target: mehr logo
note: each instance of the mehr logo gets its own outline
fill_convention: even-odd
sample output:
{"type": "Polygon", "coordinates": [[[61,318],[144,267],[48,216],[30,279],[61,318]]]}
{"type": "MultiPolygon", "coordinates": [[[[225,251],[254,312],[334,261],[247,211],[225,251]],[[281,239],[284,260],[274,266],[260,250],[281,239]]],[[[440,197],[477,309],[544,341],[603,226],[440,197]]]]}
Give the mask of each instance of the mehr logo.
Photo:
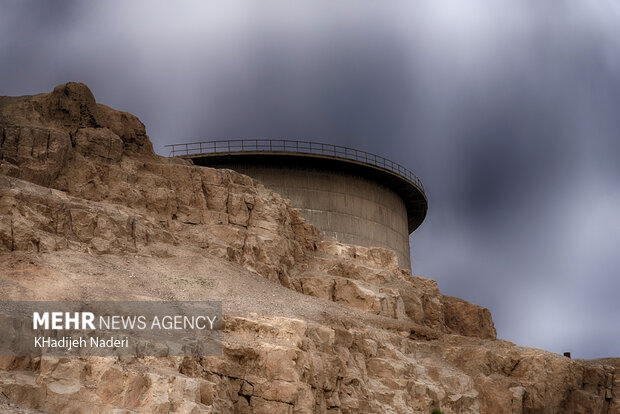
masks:
{"type": "Polygon", "coordinates": [[[33,329],[36,330],[42,328],[46,330],[50,330],[50,318],[51,320],[51,329],[57,330],[66,329],[70,329],[81,330],[86,329],[95,330],[94,319],[95,321],[95,315],[91,312],[73,312],[74,316],[71,318],[71,312],[42,312],[41,314],[38,312],[33,312],[33,329]]]}
{"type": "Polygon", "coordinates": [[[94,313],[90,312],[33,312],[33,329],[58,330],[94,330],[99,329],[114,330],[143,329],[174,330],[203,330],[207,329],[212,330],[217,319],[217,315],[205,315],[191,316],[177,315],[153,316],[150,320],[144,315],[134,315],[130,316],[120,315],[99,315],[97,327],[95,325],[96,318],[94,313]]]}
{"type": "Polygon", "coordinates": [[[0,301],[0,356],[36,356],[43,355],[66,356],[194,356],[221,355],[223,323],[221,302],[216,301],[6,301],[0,301]]]}

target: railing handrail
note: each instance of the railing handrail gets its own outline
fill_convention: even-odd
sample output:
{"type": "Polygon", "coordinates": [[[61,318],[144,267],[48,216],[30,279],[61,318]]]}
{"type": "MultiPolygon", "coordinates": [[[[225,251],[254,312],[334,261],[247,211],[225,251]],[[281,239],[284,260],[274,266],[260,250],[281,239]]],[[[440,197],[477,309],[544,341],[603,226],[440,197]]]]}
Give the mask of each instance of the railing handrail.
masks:
{"type": "Polygon", "coordinates": [[[345,160],[351,160],[390,171],[410,182],[424,193],[424,189],[420,179],[404,166],[378,155],[364,151],[344,146],[310,141],[281,139],[233,139],[225,140],[200,141],[178,144],[164,145],[171,149],[168,157],[208,154],[219,154],[249,152],[261,152],[270,153],[279,152],[322,155],[345,160]]]}

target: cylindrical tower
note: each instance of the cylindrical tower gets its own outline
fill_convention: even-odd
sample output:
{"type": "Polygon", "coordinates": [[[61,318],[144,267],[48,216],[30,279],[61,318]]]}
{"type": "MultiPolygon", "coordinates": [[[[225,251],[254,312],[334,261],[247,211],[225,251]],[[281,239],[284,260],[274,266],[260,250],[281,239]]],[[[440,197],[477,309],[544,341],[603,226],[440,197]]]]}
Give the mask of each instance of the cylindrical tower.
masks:
{"type": "Polygon", "coordinates": [[[421,182],[411,172],[400,165],[377,155],[345,147],[305,141],[277,140],[242,140],[214,141],[171,145],[171,155],[191,159],[196,165],[232,169],[260,180],[264,185],[291,200],[293,206],[300,209],[304,218],[326,234],[346,243],[389,248],[396,252],[401,267],[410,269],[409,236],[423,221],[427,210],[427,201],[421,182]]]}

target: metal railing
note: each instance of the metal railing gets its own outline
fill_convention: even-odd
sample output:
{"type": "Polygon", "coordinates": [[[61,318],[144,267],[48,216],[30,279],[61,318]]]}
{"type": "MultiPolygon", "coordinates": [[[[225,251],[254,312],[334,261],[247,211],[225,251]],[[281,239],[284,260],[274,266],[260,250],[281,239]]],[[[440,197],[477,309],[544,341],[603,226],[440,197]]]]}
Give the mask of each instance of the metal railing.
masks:
{"type": "Polygon", "coordinates": [[[419,178],[406,168],[397,163],[375,154],[343,146],[316,142],[279,139],[236,139],[232,140],[219,140],[166,145],[170,150],[169,157],[198,155],[203,154],[253,152],[278,152],[323,155],[335,158],[355,161],[384,169],[394,173],[409,181],[424,192],[423,186],[419,178]]]}

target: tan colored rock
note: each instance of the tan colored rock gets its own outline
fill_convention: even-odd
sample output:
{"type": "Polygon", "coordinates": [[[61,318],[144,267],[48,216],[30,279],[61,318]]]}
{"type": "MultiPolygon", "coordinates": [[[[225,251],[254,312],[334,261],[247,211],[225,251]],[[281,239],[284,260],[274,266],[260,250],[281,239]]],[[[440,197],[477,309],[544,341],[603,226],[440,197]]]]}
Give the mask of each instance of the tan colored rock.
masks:
{"type": "Polygon", "coordinates": [[[90,156],[99,157],[104,160],[116,162],[120,161],[123,151],[123,143],[122,139],[107,128],[80,128],[74,136],[74,140],[75,150],[82,154],[89,154],[90,156]]]}
{"type": "Polygon", "coordinates": [[[186,300],[223,299],[226,309],[222,355],[197,358],[102,358],[0,357],[0,389],[11,401],[46,412],[255,413],[429,413],[436,408],[445,413],[617,413],[620,408],[620,364],[618,360],[580,361],[498,340],[489,310],[442,294],[433,280],[417,277],[399,269],[396,256],[391,250],[346,245],[323,236],[283,199],[257,181],[233,171],[196,167],[185,161],[164,159],[154,154],[143,124],[135,117],[97,103],[85,84],[67,83],[50,93],[26,97],[0,97],[0,258],[0,293],[13,299],[109,299],[186,300]]]}
{"type": "Polygon", "coordinates": [[[301,284],[300,289],[302,293],[320,298],[326,300],[335,301],[335,279],[327,277],[306,276],[299,279],[301,284]]]}
{"type": "Polygon", "coordinates": [[[448,296],[443,296],[443,300],[444,318],[446,325],[451,331],[460,335],[492,339],[496,339],[496,331],[489,310],[465,301],[461,299],[448,296]]]}

